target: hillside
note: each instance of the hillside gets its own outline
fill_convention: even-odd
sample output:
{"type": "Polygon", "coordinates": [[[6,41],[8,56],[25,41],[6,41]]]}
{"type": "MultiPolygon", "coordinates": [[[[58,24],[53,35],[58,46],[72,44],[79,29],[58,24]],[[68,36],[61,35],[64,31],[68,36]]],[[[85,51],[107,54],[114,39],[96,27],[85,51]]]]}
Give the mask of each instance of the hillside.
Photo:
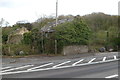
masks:
{"type": "Polygon", "coordinates": [[[108,52],[110,50],[108,49],[113,49],[113,51],[120,49],[120,39],[119,41],[120,34],[120,30],[118,26],[118,16],[113,15],[109,15],[102,13],[94,13],[90,14],[82,16],[77,15],[77,16],[68,15],[66,16],[62,15],[58,17],[58,23],[56,28],[55,19],[56,18],[48,17],[49,18],[46,17],[40,18],[33,23],[17,23],[14,25],[10,27],[3,27],[2,30],[3,51],[3,54],[6,55],[20,55],[41,54],[54,54],[56,49],[61,51],[57,51],[57,54],[61,54],[62,51],[65,46],[83,45],[83,42],[85,42],[85,44],[89,49],[89,51],[93,52],[100,51],[98,50],[102,47],[105,47],[108,52]],[[91,31],[89,37],[85,37],[88,33],[89,35],[89,30],[90,30],[91,31]],[[82,32],[81,30],[83,27],[83,30],[82,32]],[[90,29],[88,30],[87,30],[88,27],[90,29]],[[85,29],[84,29],[86,26],[87,28],[85,29]],[[62,39],[62,43],[61,45],[61,41],[62,39]],[[22,52],[22,53],[19,52],[23,51],[22,52]],[[59,36],[58,38],[56,37],[59,36]],[[56,42],[57,39],[57,44],[56,42]],[[61,36],[61,40],[60,38],[61,36]],[[64,40],[65,38],[65,42],[64,40]]]}

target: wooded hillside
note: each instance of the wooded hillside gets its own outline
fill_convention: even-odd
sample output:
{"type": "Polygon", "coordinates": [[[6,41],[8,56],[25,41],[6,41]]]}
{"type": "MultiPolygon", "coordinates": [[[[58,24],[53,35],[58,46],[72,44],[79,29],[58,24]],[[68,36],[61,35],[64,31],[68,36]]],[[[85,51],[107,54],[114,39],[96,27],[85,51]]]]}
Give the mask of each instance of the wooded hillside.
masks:
{"type": "Polygon", "coordinates": [[[3,51],[3,55],[8,55],[12,56],[17,55],[21,55],[40,54],[56,54],[54,53],[60,54],[63,49],[64,46],[69,45],[86,45],[89,47],[89,51],[99,51],[99,48],[104,47],[106,48],[106,50],[112,49],[115,51],[119,50],[120,48],[120,27],[119,25],[120,21],[118,16],[114,15],[109,15],[102,13],[94,13],[90,14],[82,16],[77,15],[77,16],[68,15],[66,16],[62,15],[58,17],[58,24],[59,25],[55,26],[55,18],[53,17],[44,17],[40,18],[33,23],[16,23],[15,25],[7,27],[2,27],[2,33],[3,51]],[[12,44],[8,42],[9,38],[9,35],[13,33],[15,34],[15,32],[17,29],[21,29],[23,27],[25,28],[29,31],[25,33],[24,33],[22,37],[22,40],[17,44],[12,43],[12,44]],[[55,50],[57,47],[57,53],[55,50]]]}

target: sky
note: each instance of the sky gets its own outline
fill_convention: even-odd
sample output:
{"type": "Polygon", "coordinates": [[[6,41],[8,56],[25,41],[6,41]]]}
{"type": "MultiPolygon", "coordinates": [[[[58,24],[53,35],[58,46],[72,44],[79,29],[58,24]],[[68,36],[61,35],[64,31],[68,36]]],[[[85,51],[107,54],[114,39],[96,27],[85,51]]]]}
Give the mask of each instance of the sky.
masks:
{"type": "MultiPolygon", "coordinates": [[[[18,21],[24,20],[28,20],[29,22],[33,22],[37,20],[39,18],[45,16],[55,16],[56,10],[56,0],[0,0],[0,19],[3,18],[4,20],[9,22],[9,25],[13,25],[14,24],[18,21]]],[[[58,0],[58,15],[79,15],[84,16],[82,15],[90,14],[94,12],[102,12],[106,14],[114,15],[118,15],[118,4],[119,0],[58,0]]]]}

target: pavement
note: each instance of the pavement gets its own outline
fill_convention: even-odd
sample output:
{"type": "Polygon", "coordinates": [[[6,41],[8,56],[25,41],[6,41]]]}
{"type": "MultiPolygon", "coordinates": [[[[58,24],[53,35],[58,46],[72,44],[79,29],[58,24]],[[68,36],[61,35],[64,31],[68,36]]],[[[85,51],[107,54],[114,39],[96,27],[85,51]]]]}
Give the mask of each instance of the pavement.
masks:
{"type": "Polygon", "coordinates": [[[119,59],[118,52],[111,52],[107,53],[103,53],[87,55],[76,55],[56,57],[52,57],[42,58],[42,59],[38,57],[26,58],[13,58],[15,59],[8,58],[4,58],[3,61],[3,66],[1,70],[2,74],[1,74],[3,78],[118,78],[118,71],[119,65],[118,63],[119,59]],[[12,61],[14,62],[11,62],[12,61]]]}

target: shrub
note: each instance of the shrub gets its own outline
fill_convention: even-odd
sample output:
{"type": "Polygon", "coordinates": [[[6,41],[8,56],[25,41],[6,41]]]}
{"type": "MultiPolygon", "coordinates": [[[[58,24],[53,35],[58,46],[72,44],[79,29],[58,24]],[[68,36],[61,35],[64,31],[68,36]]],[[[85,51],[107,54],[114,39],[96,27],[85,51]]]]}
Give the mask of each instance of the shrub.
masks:
{"type": "Polygon", "coordinates": [[[77,45],[87,45],[89,41],[89,39],[91,35],[91,31],[87,25],[83,20],[82,18],[77,17],[73,20],[74,21],[68,22],[61,24],[54,28],[55,30],[55,38],[56,38],[58,42],[57,46],[58,44],[58,50],[62,50],[63,47],[69,45],[74,45],[72,44],[77,45]]]}

